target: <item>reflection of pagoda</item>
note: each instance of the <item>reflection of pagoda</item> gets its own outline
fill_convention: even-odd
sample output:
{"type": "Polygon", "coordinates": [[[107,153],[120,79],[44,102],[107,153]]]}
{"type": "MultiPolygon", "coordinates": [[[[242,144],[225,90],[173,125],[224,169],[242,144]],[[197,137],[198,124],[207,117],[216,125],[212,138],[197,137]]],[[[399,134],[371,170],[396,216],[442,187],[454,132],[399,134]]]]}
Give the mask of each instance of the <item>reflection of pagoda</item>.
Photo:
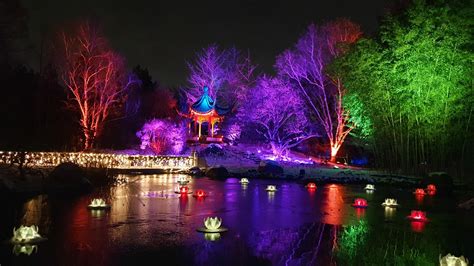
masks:
{"type": "Polygon", "coordinates": [[[189,114],[185,115],[186,117],[190,118],[189,127],[189,132],[190,136],[189,141],[198,142],[222,142],[223,136],[215,134],[216,126],[217,123],[221,123],[225,117],[223,115],[229,111],[228,109],[222,108],[216,105],[216,101],[212,99],[209,95],[209,89],[206,85],[203,89],[203,93],[201,97],[189,108],[189,114]]]}

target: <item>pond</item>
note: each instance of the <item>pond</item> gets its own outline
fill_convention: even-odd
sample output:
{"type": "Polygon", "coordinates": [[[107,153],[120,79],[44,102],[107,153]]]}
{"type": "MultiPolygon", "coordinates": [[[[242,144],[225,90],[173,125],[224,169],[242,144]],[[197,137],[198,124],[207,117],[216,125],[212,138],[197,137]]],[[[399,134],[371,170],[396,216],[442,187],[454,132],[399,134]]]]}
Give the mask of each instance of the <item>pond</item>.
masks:
{"type": "Polygon", "coordinates": [[[92,193],[71,198],[41,195],[24,202],[8,202],[3,205],[3,214],[0,223],[0,236],[3,241],[12,237],[12,229],[23,224],[28,225],[37,224],[41,235],[48,239],[44,242],[24,248],[4,243],[0,246],[0,265],[138,265],[142,263],[185,265],[362,265],[370,264],[389,265],[415,264],[420,265],[437,265],[440,254],[464,255],[474,261],[474,249],[470,246],[474,236],[472,213],[456,209],[457,197],[425,196],[417,199],[411,190],[379,185],[373,193],[367,193],[362,185],[321,184],[314,190],[309,190],[302,184],[290,181],[260,180],[250,180],[249,185],[241,185],[238,179],[232,178],[222,181],[205,178],[190,178],[189,188],[191,192],[201,188],[207,193],[207,197],[200,199],[175,193],[180,175],[122,175],[123,184],[97,189],[92,193]],[[222,218],[222,225],[230,230],[220,234],[206,234],[195,231],[203,225],[205,217],[217,217],[222,218]],[[102,196],[111,206],[110,210],[94,211],[87,208],[91,200],[102,196]],[[428,223],[410,222],[406,217],[413,210],[427,211],[428,223]],[[386,198],[397,198],[400,205],[397,209],[386,209],[380,205],[386,198]],[[365,198],[369,204],[368,209],[357,209],[351,206],[355,198],[365,198]],[[266,192],[265,187],[270,184],[277,185],[277,192],[266,192]]]}

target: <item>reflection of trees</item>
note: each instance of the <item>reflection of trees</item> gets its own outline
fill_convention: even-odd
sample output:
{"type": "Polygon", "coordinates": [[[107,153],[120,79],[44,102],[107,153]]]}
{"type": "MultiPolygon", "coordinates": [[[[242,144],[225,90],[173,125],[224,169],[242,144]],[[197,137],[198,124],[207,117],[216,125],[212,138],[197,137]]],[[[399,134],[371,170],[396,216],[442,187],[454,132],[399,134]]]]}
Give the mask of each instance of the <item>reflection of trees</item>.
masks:
{"type": "Polygon", "coordinates": [[[28,225],[38,225],[41,227],[41,231],[45,234],[48,232],[50,223],[49,206],[47,203],[47,196],[41,195],[31,199],[24,204],[23,209],[23,215],[21,220],[21,224],[28,225]]]}

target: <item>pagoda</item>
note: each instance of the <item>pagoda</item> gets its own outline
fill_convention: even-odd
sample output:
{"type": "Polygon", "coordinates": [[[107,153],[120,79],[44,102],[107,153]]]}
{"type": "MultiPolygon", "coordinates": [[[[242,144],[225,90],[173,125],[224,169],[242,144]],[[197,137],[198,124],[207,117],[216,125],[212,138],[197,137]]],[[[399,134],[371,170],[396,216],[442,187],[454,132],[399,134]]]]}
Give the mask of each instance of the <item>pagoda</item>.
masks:
{"type": "Polygon", "coordinates": [[[215,142],[222,142],[224,136],[215,134],[216,124],[222,122],[225,114],[230,110],[228,109],[219,107],[209,94],[209,88],[204,85],[202,96],[197,101],[193,103],[189,109],[189,113],[185,116],[190,119],[188,128],[190,137],[187,141],[208,143],[215,142]]]}

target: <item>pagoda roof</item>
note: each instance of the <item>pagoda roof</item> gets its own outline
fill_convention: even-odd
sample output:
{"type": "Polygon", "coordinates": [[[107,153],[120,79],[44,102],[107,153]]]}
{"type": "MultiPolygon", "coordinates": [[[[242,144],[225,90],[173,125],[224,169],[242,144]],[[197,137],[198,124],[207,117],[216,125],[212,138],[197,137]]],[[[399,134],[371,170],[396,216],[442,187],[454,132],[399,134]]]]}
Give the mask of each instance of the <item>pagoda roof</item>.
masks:
{"type": "Polygon", "coordinates": [[[223,108],[219,106],[216,105],[216,101],[209,96],[209,89],[206,85],[203,88],[203,93],[201,97],[194,103],[192,104],[191,108],[194,112],[204,114],[206,114],[214,110],[216,111],[218,115],[222,115],[227,113],[230,109],[231,108],[223,108]]]}

